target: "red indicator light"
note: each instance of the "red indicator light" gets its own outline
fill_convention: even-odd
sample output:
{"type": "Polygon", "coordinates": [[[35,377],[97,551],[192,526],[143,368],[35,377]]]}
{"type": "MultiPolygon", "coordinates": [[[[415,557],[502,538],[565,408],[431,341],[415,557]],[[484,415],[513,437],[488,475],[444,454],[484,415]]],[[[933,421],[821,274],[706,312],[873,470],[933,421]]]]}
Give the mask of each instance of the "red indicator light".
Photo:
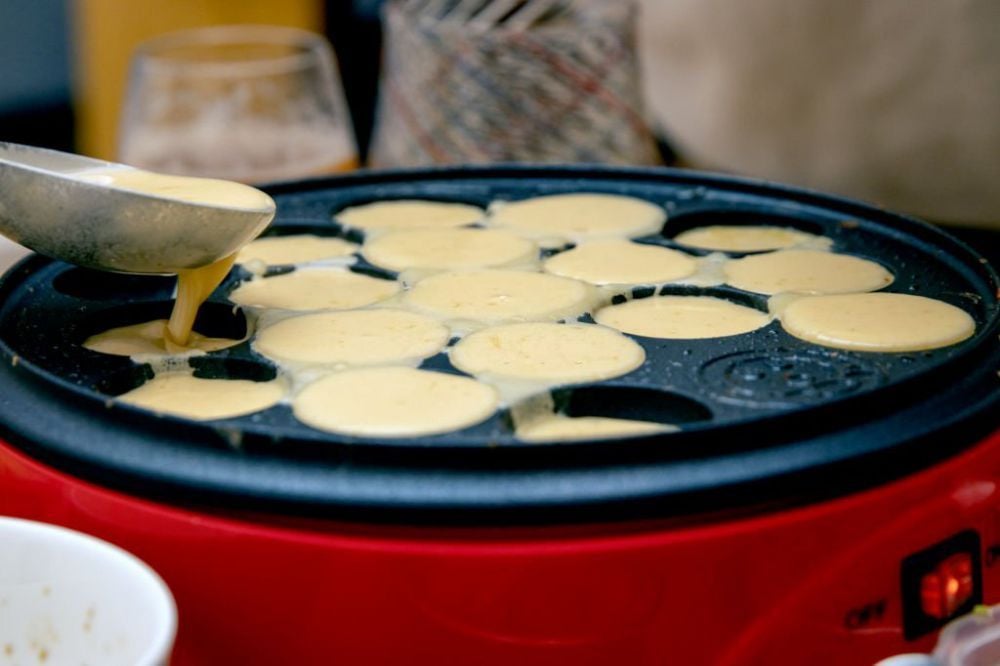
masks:
{"type": "Polygon", "coordinates": [[[972,558],[969,553],[957,553],[944,560],[936,567],[922,577],[920,594],[922,611],[927,615],[939,619],[948,618],[970,599],[974,590],[972,558]]]}

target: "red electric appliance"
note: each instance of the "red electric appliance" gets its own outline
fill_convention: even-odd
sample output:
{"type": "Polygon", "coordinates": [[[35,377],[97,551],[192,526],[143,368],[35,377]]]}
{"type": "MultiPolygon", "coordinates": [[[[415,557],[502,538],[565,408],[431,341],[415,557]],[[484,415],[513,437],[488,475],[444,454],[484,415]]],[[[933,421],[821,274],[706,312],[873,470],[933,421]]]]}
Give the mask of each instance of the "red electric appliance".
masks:
{"type": "MultiPolygon", "coordinates": [[[[566,413],[642,418],[682,424],[681,432],[624,440],[525,445],[513,439],[505,414],[460,433],[413,440],[360,440],[316,432],[295,422],[284,405],[251,417],[201,424],[151,415],[110,400],[150,377],[150,368],[86,351],[78,343],[97,329],[154,318],[169,309],[170,279],[101,274],[35,257],[12,269],[0,287],[0,421],[6,443],[0,445],[0,512],[58,523],[100,536],[131,550],[159,571],[176,595],[181,621],[174,663],[511,664],[868,664],[893,653],[929,650],[938,627],[981,602],[1000,603],[1000,398],[997,275],[967,247],[927,225],[842,199],[736,179],[671,171],[509,167],[362,174],[274,186],[280,215],[268,233],[352,234],[330,219],[342,207],[372,200],[418,198],[485,203],[555,192],[600,191],[638,196],[665,206],[670,218],[662,234],[639,241],[670,246],[679,230],[714,223],[776,224],[824,233],[842,251],[879,260],[897,276],[891,291],[924,293],[962,307],[977,320],[976,336],[950,348],[914,354],[862,354],[819,348],[788,337],[777,324],[744,336],[686,343],[638,338],[649,358],[646,372],[555,392],[566,413]]],[[[247,345],[190,361],[201,375],[264,379],[276,372],[247,345]]],[[[248,324],[225,296],[246,275],[236,270],[204,309],[198,328],[211,335],[240,333],[248,324]]],[[[763,298],[727,288],[667,287],[666,293],[710,293],[763,309],[763,298]]],[[[427,366],[452,371],[442,355],[427,366]]],[[[648,297],[652,287],[621,296],[648,297]]],[[[379,272],[361,261],[354,270],[379,272]]]]}

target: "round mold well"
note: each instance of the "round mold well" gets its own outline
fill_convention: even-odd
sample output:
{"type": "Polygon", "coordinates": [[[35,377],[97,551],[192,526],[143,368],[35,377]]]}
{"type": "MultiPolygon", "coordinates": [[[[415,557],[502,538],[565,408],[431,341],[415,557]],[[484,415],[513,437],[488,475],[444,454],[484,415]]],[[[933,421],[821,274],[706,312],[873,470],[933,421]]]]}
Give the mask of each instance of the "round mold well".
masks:
{"type": "Polygon", "coordinates": [[[119,396],[139,387],[154,376],[154,372],[150,364],[133,364],[127,367],[111,372],[93,382],[91,388],[99,393],[113,397],[119,396]]]}
{"type": "MultiPolygon", "coordinates": [[[[673,391],[609,383],[556,388],[551,393],[555,413],[577,418],[582,417],[599,417],[642,421],[682,427],[686,425],[711,421],[713,417],[712,411],[702,402],[673,391]]],[[[504,411],[504,422],[513,431],[511,408],[504,411]]]]}
{"type": "Polygon", "coordinates": [[[115,273],[79,267],[72,267],[62,272],[53,279],[52,284],[53,289],[64,296],[97,301],[116,301],[168,297],[172,294],[176,284],[176,277],[164,275],[144,275],[115,273]]]}
{"type": "Polygon", "coordinates": [[[672,391],[611,384],[592,385],[557,389],[552,392],[556,411],[572,417],[583,417],[587,416],[638,420],[680,426],[687,424],[709,421],[714,417],[709,408],[697,400],[672,391]]]}
{"type": "MultiPolygon", "coordinates": [[[[96,311],[79,321],[74,328],[74,341],[78,346],[91,336],[111,329],[164,319],[168,319],[173,307],[173,300],[158,300],[115,306],[96,311]]],[[[201,305],[194,323],[194,331],[208,337],[215,337],[241,341],[248,337],[249,327],[248,320],[241,309],[230,304],[214,301],[207,301],[201,305]]],[[[83,349],[87,354],[99,354],[102,358],[108,355],[83,349]]]]}
{"type": "Polygon", "coordinates": [[[700,207],[689,210],[682,210],[671,215],[661,231],[661,236],[678,249],[697,255],[703,255],[719,252],[732,256],[741,256],[773,251],[769,250],[742,252],[712,250],[685,245],[676,241],[676,236],[693,229],[714,226],[762,226],[786,228],[819,236],[828,235],[823,223],[798,216],[755,207],[709,208],[700,207]]]}
{"type": "Polygon", "coordinates": [[[313,235],[322,237],[339,238],[343,240],[360,244],[364,241],[364,234],[359,230],[345,227],[334,220],[319,220],[311,218],[276,218],[258,238],[276,237],[298,235],[313,235]]]}
{"type": "Polygon", "coordinates": [[[275,366],[269,363],[253,359],[205,355],[188,358],[188,363],[195,377],[206,379],[246,380],[257,382],[271,381],[277,377],[277,370],[275,366]]]}
{"type": "MultiPolygon", "coordinates": [[[[703,287],[695,285],[668,284],[658,287],[644,286],[634,287],[627,292],[618,293],[613,296],[606,307],[617,305],[631,301],[664,296],[701,297],[714,298],[769,314],[766,295],[752,293],[724,285],[712,287],[703,287]]],[[[655,338],[624,332],[624,334],[641,340],[682,342],[687,343],[697,343],[704,340],[723,340],[737,336],[721,336],[714,338],[655,338]]],[[[771,321],[760,328],[736,335],[748,335],[776,326],[775,322],[771,321]]],[[[597,323],[589,312],[580,320],[589,323],[597,323]]],[[[596,308],[595,313],[603,308],[596,308]]]]}

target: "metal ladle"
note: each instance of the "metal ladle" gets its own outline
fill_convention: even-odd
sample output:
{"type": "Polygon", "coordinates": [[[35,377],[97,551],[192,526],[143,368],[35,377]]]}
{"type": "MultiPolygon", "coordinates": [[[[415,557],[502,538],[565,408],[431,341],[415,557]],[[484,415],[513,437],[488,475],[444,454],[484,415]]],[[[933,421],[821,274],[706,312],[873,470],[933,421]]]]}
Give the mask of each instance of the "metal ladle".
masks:
{"type": "Polygon", "coordinates": [[[162,274],[206,265],[232,254],[259,234],[275,215],[274,203],[255,209],[192,202],[77,178],[81,172],[98,169],[132,169],[128,166],[46,149],[0,142],[0,234],[42,254],[82,266],[118,272],[162,274]]]}

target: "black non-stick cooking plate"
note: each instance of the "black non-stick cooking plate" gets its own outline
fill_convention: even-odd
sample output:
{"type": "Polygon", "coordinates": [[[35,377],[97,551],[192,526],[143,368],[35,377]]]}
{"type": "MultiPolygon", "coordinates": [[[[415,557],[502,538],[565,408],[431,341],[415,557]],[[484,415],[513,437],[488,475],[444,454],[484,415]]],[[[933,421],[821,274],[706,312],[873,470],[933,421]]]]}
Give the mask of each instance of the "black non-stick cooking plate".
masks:
{"type": "MultiPolygon", "coordinates": [[[[7,362],[0,373],[0,418],[10,439],[53,464],[112,485],[175,499],[344,515],[375,512],[388,519],[464,515],[471,509],[510,519],[509,511],[532,507],[531,520],[581,508],[669,513],[816,493],[834,493],[901,473],[968,445],[997,426],[998,306],[998,276],[973,251],[933,227],[850,201],[751,181],[665,170],[511,167],[368,173],[272,186],[279,214],[267,234],[307,233],[352,236],[333,219],[344,207],[381,200],[411,198],[486,204],[560,192],[607,192],[639,197],[665,207],[670,217],[661,234],[637,240],[678,248],[671,238],[685,229],[713,224],[771,224],[820,233],[834,240],[834,250],[879,261],[896,275],[888,291],[932,296],[968,311],[977,323],[977,335],[960,344],[928,352],[883,355],[821,348],[786,335],[777,322],[749,334],[711,340],[684,341],[635,338],[648,352],[645,366],[621,378],[557,390],[557,402],[571,415],[615,416],[681,424],[682,432],[616,441],[527,444],[515,440],[505,412],[467,430],[432,437],[377,440],[330,435],[299,424],[284,405],[250,416],[200,424],[150,414],[111,400],[152,376],[149,367],[82,349],[80,342],[100,330],[168,315],[173,279],[100,273],[38,258],[20,264],[0,286],[0,346],[7,362]]],[[[276,369],[246,344],[192,360],[197,375],[264,380],[273,377],[276,369]]],[[[208,335],[239,336],[247,319],[226,297],[248,275],[237,268],[202,310],[197,329],[208,335]]],[[[709,294],[766,310],[766,297],[728,288],[667,287],[658,293],[709,294]]],[[[424,367],[455,373],[444,354],[426,360],[424,367]]],[[[645,298],[655,291],[642,286],[619,298],[645,298]]],[[[352,270],[392,276],[361,261],[352,270]]]]}

